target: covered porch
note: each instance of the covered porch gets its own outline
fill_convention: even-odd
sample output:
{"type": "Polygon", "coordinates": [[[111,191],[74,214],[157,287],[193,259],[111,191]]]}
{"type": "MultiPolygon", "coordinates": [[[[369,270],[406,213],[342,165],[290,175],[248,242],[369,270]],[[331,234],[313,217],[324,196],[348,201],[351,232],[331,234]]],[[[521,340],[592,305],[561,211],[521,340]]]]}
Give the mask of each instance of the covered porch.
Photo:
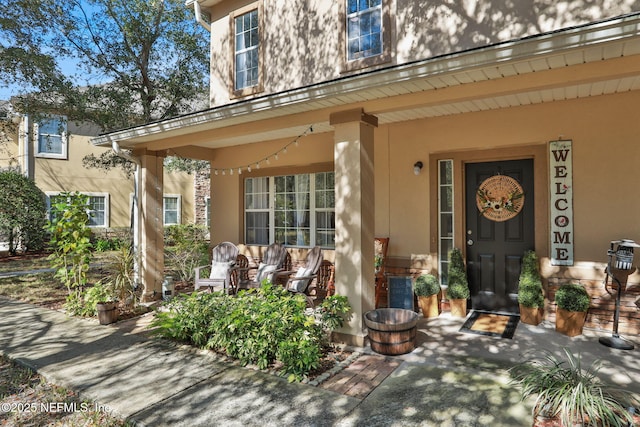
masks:
{"type": "MultiPolygon", "coordinates": [[[[622,171],[636,170],[640,159],[636,141],[639,130],[635,112],[640,95],[640,18],[636,15],[368,72],[302,88],[239,101],[227,105],[101,136],[92,143],[130,150],[140,165],[138,201],[140,208],[139,238],[140,276],[147,299],[160,294],[163,267],[162,216],[162,170],[164,157],[171,155],[207,160],[211,165],[211,244],[223,241],[245,243],[247,226],[244,182],[246,178],[329,172],[335,173],[335,245],[336,293],[347,296],[356,314],[341,332],[345,341],[362,346],[366,336],[362,314],[374,307],[374,237],[390,237],[387,271],[406,274],[443,273],[448,248],[467,246],[465,195],[465,166],[472,163],[532,159],[534,192],[528,196],[534,204],[532,245],[540,257],[547,286],[576,279],[596,289],[602,278],[608,241],[625,237],[640,239],[636,215],[640,201],[627,197],[636,190],[632,181],[624,182],[622,171]],[[551,265],[548,142],[565,139],[574,141],[575,224],[575,263],[567,266],[551,265]],[[443,223],[441,166],[445,160],[451,167],[451,210],[448,224],[443,223]],[[620,199],[621,210],[593,209],[594,200],[620,199]],[[612,187],[593,172],[612,171],[619,185],[612,187]],[[413,165],[419,160],[425,165],[416,176],[413,165]]],[[[638,331],[638,317],[632,312],[623,324],[628,331],[638,331]]],[[[638,273],[629,276],[629,283],[638,284],[638,273]]]]}

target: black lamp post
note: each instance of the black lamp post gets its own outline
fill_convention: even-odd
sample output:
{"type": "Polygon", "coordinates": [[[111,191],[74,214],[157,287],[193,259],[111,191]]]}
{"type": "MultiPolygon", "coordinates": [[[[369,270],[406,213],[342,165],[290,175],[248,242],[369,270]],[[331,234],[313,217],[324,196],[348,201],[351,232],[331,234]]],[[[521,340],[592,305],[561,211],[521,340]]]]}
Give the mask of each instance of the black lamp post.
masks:
{"type": "Polygon", "coordinates": [[[624,350],[630,350],[634,349],[634,345],[620,337],[618,333],[618,326],[619,320],[621,295],[623,291],[621,282],[612,271],[613,266],[616,270],[631,271],[634,254],[634,248],[640,247],[640,245],[629,239],[623,239],[616,241],[611,241],[611,246],[608,252],[608,262],[604,284],[606,290],[609,276],[617,283],[617,287],[615,305],[613,332],[611,337],[601,337],[599,340],[600,343],[609,347],[624,350]],[[612,265],[615,257],[615,265],[612,265]]]}

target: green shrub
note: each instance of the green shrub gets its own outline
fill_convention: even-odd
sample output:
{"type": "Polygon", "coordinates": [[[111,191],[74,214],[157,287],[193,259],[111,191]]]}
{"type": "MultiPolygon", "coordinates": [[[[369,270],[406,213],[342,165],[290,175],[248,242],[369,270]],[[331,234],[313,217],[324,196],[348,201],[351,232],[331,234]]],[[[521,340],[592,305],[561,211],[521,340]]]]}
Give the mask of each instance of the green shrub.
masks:
{"type": "Polygon", "coordinates": [[[439,283],[437,277],[431,274],[423,274],[416,279],[414,286],[414,291],[416,295],[421,296],[426,296],[435,295],[439,293],[441,288],[439,283]]]}
{"type": "Polygon", "coordinates": [[[568,311],[579,312],[586,312],[590,305],[590,298],[586,290],[583,286],[576,284],[568,284],[560,287],[555,294],[555,301],[560,308],[568,311]]]}
{"type": "MultiPolygon", "coordinates": [[[[259,288],[240,292],[236,297],[217,292],[211,293],[195,292],[189,295],[179,295],[166,305],[167,311],[159,312],[152,326],[157,327],[156,333],[165,337],[191,343],[196,346],[220,352],[239,360],[243,365],[254,364],[263,370],[278,360],[284,365],[281,374],[289,376],[290,380],[300,379],[318,366],[321,355],[324,332],[322,324],[316,321],[313,315],[305,315],[306,301],[303,295],[294,295],[280,287],[266,282],[259,288]]],[[[335,319],[341,313],[349,310],[345,297],[326,299],[325,312],[330,313],[327,324],[336,325],[341,323],[335,319]]]]}
{"type": "Polygon", "coordinates": [[[464,264],[461,251],[455,247],[449,254],[448,275],[448,279],[447,298],[452,299],[467,299],[470,297],[470,293],[464,264]]]}
{"type": "Polygon", "coordinates": [[[45,247],[46,239],[46,233],[44,228],[46,221],[46,206],[44,193],[36,187],[34,182],[16,171],[0,171],[0,232],[6,237],[10,253],[15,255],[20,246],[26,250],[40,250],[45,247]]]}
{"type": "Polygon", "coordinates": [[[102,282],[98,282],[92,286],[89,286],[82,290],[79,290],[68,295],[66,299],[65,309],[67,313],[74,316],[87,317],[97,316],[97,309],[96,307],[99,302],[107,302],[113,300],[113,298],[109,284],[103,284],[102,282]]]}
{"type": "Polygon", "coordinates": [[[192,283],[195,277],[195,268],[199,266],[208,265],[210,261],[209,256],[209,242],[207,238],[208,229],[204,226],[193,224],[179,224],[166,227],[165,232],[165,255],[167,258],[167,266],[172,269],[180,280],[185,282],[192,283]]]}
{"type": "Polygon", "coordinates": [[[534,251],[527,251],[524,256],[519,280],[518,301],[522,306],[534,308],[540,308],[544,307],[544,296],[541,277],[539,272],[538,259],[534,251]]]}

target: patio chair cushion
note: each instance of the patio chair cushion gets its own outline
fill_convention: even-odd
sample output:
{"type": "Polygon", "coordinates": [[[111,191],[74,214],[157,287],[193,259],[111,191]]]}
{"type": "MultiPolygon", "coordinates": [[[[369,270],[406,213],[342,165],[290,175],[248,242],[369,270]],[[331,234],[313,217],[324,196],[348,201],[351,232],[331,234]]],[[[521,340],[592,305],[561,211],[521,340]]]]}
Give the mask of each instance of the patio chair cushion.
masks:
{"type": "Polygon", "coordinates": [[[235,261],[225,262],[216,262],[212,262],[211,271],[209,278],[211,279],[226,280],[230,269],[234,265],[235,261]]]}
{"type": "Polygon", "coordinates": [[[258,269],[255,280],[256,282],[260,283],[264,280],[267,279],[271,280],[273,273],[276,269],[278,265],[260,263],[258,269]]]}
{"type": "MultiPolygon", "coordinates": [[[[309,279],[305,279],[301,280],[292,280],[288,288],[290,290],[297,292],[304,292],[309,283],[309,279]]],[[[313,275],[312,269],[301,267],[297,271],[294,277],[296,278],[300,277],[304,277],[313,275]]]]}

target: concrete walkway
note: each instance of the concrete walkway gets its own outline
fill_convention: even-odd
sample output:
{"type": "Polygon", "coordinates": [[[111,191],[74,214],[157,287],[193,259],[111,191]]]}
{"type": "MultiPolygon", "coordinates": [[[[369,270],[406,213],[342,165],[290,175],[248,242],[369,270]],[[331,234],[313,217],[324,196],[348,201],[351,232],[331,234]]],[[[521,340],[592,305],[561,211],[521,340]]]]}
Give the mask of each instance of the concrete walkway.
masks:
{"type": "MultiPolygon", "coordinates": [[[[523,353],[532,348],[547,348],[556,352],[567,346],[582,352],[585,362],[603,356],[612,363],[604,373],[611,380],[633,391],[640,391],[640,366],[637,349],[630,351],[613,350],[599,344],[596,336],[567,338],[544,326],[532,327],[520,323],[513,341],[457,332],[463,321],[444,314],[433,320],[420,320],[418,346],[412,353],[395,358],[400,365],[370,393],[363,398],[351,397],[315,386],[297,383],[289,384],[285,379],[225,362],[210,354],[132,332],[126,328],[98,325],[97,321],[69,318],[63,313],[41,308],[0,297],[0,347],[5,355],[35,369],[49,381],[70,388],[108,408],[113,413],[143,426],[251,426],[255,425],[306,426],[531,426],[530,406],[520,402],[518,390],[508,385],[507,367],[523,360],[523,353]]],[[[354,349],[366,353],[369,349],[354,349]]]]}

